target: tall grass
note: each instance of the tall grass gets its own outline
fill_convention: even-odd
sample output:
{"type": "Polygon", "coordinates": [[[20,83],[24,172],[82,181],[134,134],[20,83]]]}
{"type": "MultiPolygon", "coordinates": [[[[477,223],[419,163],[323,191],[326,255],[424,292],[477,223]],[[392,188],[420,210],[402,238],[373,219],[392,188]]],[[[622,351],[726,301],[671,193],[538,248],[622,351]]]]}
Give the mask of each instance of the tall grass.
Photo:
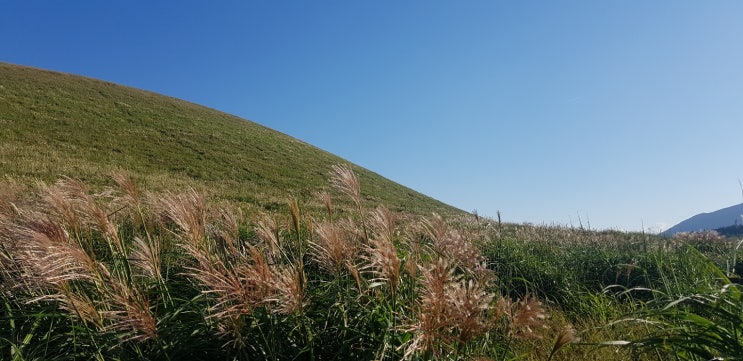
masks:
{"type": "MultiPolygon", "coordinates": [[[[723,239],[716,237],[710,239],[708,234],[702,234],[696,239],[685,233],[679,240],[694,240],[680,247],[680,252],[664,259],[657,258],[659,279],[651,288],[631,288],[621,293],[631,296],[635,293],[642,293],[643,307],[626,317],[611,323],[612,326],[620,324],[633,324],[642,325],[646,332],[634,335],[628,340],[614,343],[630,348],[635,354],[652,355],[660,359],[679,360],[738,360],[743,354],[743,299],[739,285],[731,282],[721,267],[692,245],[706,247],[722,243],[723,239]],[[676,267],[668,267],[670,262],[674,263],[676,267]]],[[[737,244],[732,251],[737,252],[737,244]]],[[[733,259],[738,257],[733,253],[733,259]]]]}
{"type": "Polygon", "coordinates": [[[738,350],[732,341],[697,349],[663,348],[693,333],[703,339],[726,332],[724,340],[737,340],[739,319],[732,318],[741,297],[738,288],[720,281],[726,276],[718,267],[734,247],[721,240],[660,239],[635,234],[502,224],[486,219],[423,217],[393,212],[360,196],[360,184],[348,167],[338,166],[328,174],[332,188],[317,194],[326,211],[308,214],[294,197],[287,202],[287,213],[245,215],[230,205],[217,206],[195,189],[158,194],[142,192],[124,173],[113,174],[111,187],[92,190],[79,180],[63,178],[53,185],[38,184],[33,190],[9,182],[0,195],[0,299],[3,305],[0,332],[0,357],[11,359],[236,359],[307,360],[488,359],[499,360],[624,359],[634,352],[642,359],[661,352],[699,357],[727,355],[738,350]],[[616,349],[598,347],[602,341],[621,339],[636,347],[616,349]],[[354,203],[353,211],[335,211],[333,203],[354,203]],[[620,319],[644,322],[611,322],[620,319]]]}

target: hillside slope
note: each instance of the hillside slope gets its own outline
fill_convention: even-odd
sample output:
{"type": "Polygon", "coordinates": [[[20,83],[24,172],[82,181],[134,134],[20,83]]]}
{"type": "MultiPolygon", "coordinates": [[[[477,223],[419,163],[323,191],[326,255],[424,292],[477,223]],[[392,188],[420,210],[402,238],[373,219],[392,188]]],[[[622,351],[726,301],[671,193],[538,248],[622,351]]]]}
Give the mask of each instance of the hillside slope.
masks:
{"type": "Polygon", "coordinates": [[[743,214],[743,203],[725,208],[712,212],[698,214],[683,221],[663,232],[662,234],[669,236],[682,232],[693,232],[707,230],[711,230],[740,224],[743,219],[740,218],[743,214]]]}
{"type": "MultiPolygon", "coordinates": [[[[109,184],[108,175],[113,170],[122,169],[152,190],[175,190],[187,186],[192,186],[220,199],[267,208],[282,207],[290,196],[306,202],[314,198],[312,193],[326,186],[327,175],[332,164],[347,163],[343,159],[298,140],[250,121],[181,100],[89,78],[9,64],[0,63],[0,177],[9,177],[25,182],[36,180],[52,181],[62,176],[76,177],[96,185],[109,184]]],[[[354,165],[362,185],[363,194],[370,204],[381,203],[393,209],[419,214],[463,212],[354,165]]]]}

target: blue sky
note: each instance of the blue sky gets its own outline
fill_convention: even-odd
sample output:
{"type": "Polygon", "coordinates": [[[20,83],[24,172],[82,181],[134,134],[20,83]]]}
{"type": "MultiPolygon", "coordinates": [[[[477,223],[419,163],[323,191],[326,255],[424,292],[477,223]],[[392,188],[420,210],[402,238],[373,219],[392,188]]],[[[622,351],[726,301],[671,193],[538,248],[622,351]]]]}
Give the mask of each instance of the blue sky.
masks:
{"type": "Polygon", "coordinates": [[[739,181],[743,176],[743,1],[217,1],[0,1],[0,61],[15,63],[84,75],[181,98],[246,118],[300,139],[449,204],[492,217],[500,210],[505,221],[571,225],[630,230],[666,228],[692,215],[743,202],[739,181]]]}

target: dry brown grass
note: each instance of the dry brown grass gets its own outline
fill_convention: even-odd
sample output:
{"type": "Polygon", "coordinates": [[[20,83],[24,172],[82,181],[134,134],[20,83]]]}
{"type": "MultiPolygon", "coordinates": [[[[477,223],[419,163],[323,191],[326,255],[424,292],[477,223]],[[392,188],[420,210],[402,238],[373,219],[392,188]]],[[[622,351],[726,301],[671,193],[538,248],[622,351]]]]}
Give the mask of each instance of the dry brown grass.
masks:
{"type": "Polygon", "coordinates": [[[357,177],[348,164],[337,164],[332,166],[330,181],[331,186],[343,194],[349,197],[357,206],[361,206],[361,192],[360,183],[357,177]]]}
{"type": "Polygon", "coordinates": [[[269,259],[262,249],[239,239],[237,219],[233,212],[222,210],[214,222],[205,212],[206,207],[201,197],[192,192],[180,195],[167,195],[161,203],[162,211],[180,227],[176,234],[183,242],[180,246],[193,258],[193,263],[186,266],[187,274],[200,288],[202,293],[212,301],[208,309],[207,318],[216,322],[221,336],[228,339],[227,344],[238,348],[243,346],[242,331],[244,317],[249,316],[262,306],[274,313],[286,315],[301,311],[305,304],[305,275],[302,267],[282,264],[279,229],[272,217],[263,216],[257,225],[257,233],[260,240],[265,243],[269,259]]]}
{"type": "Polygon", "coordinates": [[[455,229],[451,228],[439,214],[433,214],[433,216],[423,220],[420,227],[424,235],[432,241],[434,251],[441,257],[445,257],[450,259],[459,267],[464,271],[474,276],[488,279],[494,276],[486,267],[485,258],[478,247],[472,242],[471,238],[467,238],[455,229]]]}
{"type": "Polygon", "coordinates": [[[268,247],[273,255],[278,255],[280,251],[280,229],[275,218],[264,213],[260,213],[255,229],[259,239],[268,247]]]}
{"type": "Polygon", "coordinates": [[[116,333],[120,338],[122,343],[131,341],[140,342],[156,338],[157,336],[157,327],[156,316],[152,311],[150,307],[150,301],[141,291],[129,284],[126,284],[117,279],[110,279],[105,305],[108,309],[101,313],[108,322],[102,331],[107,332],[116,333]]]}
{"type": "Polygon", "coordinates": [[[160,283],[163,283],[162,273],[161,252],[160,254],[161,246],[159,240],[156,238],[142,238],[138,236],[135,236],[133,241],[131,254],[130,255],[130,260],[133,266],[141,271],[144,276],[151,278],[160,283]]]}
{"type": "Polygon", "coordinates": [[[326,210],[328,214],[328,219],[331,220],[333,219],[332,197],[329,192],[323,190],[316,193],[316,196],[325,207],[326,210]]]}
{"type": "Polygon", "coordinates": [[[394,301],[400,282],[402,261],[398,255],[397,250],[393,242],[396,230],[396,218],[394,214],[384,207],[380,207],[370,214],[371,221],[372,237],[365,247],[365,252],[363,256],[366,264],[364,270],[370,271],[373,275],[371,280],[373,284],[388,284],[393,299],[394,301]]]}
{"type": "Polygon", "coordinates": [[[432,354],[435,358],[451,351],[450,347],[452,340],[450,330],[452,326],[451,310],[447,302],[446,289],[454,275],[454,271],[450,264],[444,259],[440,259],[428,268],[423,270],[423,289],[416,306],[416,314],[409,324],[405,327],[405,331],[411,332],[415,335],[405,347],[404,358],[410,358],[415,354],[432,354]]]}
{"type": "Polygon", "coordinates": [[[352,249],[353,245],[346,241],[346,235],[343,229],[328,221],[325,221],[320,223],[316,224],[314,228],[317,236],[310,244],[310,255],[315,262],[328,272],[337,276],[342,270],[346,261],[348,261],[353,255],[352,249]]]}
{"type": "MultiPolygon", "coordinates": [[[[50,186],[39,186],[40,192],[33,202],[23,200],[23,208],[5,207],[0,215],[0,296],[42,309],[54,304],[76,328],[81,324],[96,333],[116,335],[112,348],[128,344],[155,345],[168,335],[167,322],[180,322],[177,316],[186,312],[196,337],[216,334],[223,342],[214,349],[256,350],[251,343],[273,331],[272,344],[295,347],[300,359],[308,347],[324,347],[312,342],[345,342],[331,338],[344,333],[369,335],[371,344],[384,344],[380,350],[363,350],[387,357],[471,359],[481,356],[531,354],[533,359],[580,354],[565,346],[577,339],[566,318],[554,322],[537,298],[512,299],[501,295],[516,294],[496,287],[492,273],[486,269],[480,247],[493,233],[483,221],[473,223],[474,231],[463,230],[437,215],[417,221],[382,207],[343,218],[333,214],[328,200],[328,219],[313,221],[300,211],[298,200],[291,200],[285,218],[263,214],[246,221],[239,209],[209,205],[203,195],[193,190],[142,198],[131,179],[116,173],[115,181],[121,189],[94,194],[79,181],[66,178],[50,186]],[[175,288],[189,295],[185,307],[175,294],[172,298],[166,293],[175,288]],[[292,339],[283,343],[284,333],[291,334],[292,339]]],[[[497,232],[529,233],[507,225],[497,232]]],[[[339,170],[347,186],[353,186],[353,178],[339,170]]],[[[531,232],[534,237],[548,237],[538,232],[531,232]]],[[[559,234],[568,237],[571,232],[560,230],[559,234]]],[[[5,198],[23,199],[14,194],[5,198]]]]}
{"type": "Polygon", "coordinates": [[[27,201],[29,193],[29,187],[26,186],[11,178],[0,180],[0,219],[4,218],[8,218],[18,214],[18,213],[27,201]]]}
{"type": "Polygon", "coordinates": [[[562,348],[566,345],[570,343],[578,342],[580,339],[576,335],[576,329],[571,325],[569,324],[564,326],[556,338],[554,344],[547,361],[551,360],[557,353],[562,348]]]}
{"type": "Polygon", "coordinates": [[[100,204],[108,204],[108,200],[112,199],[110,192],[104,192],[93,196],[81,180],[69,178],[63,178],[51,187],[45,187],[45,201],[57,210],[62,219],[66,221],[77,237],[81,227],[88,227],[100,232],[107,242],[115,246],[117,251],[125,255],[125,249],[119,237],[117,226],[108,215],[113,211],[105,208],[100,204]]]}
{"type": "Polygon", "coordinates": [[[95,261],[95,256],[91,254],[75,239],[71,238],[69,232],[58,223],[35,213],[33,218],[24,220],[23,224],[10,229],[10,236],[15,242],[9,246],[14,249],[16,263],[22,271],[24,278],[32,287],[40,290],[43,294],[39,299],[51,296],[42,291],[48,289],[58,289],[68,281],[94,281],[100,278],[99,272],[102,265],[95,261]]]}
{"type": "Polygon", "coordinates": [[[547,327],[547,314],[540,301],[533,297],[527,297],[523,299],[511,304],[510,317],[510,333],[515,337],[523,339],[527,339],[531,338],[538,339],[543,337],[542,333],[547,327]]]}
{"type": "Polygon", "coordinates": [[[472,280],[455,282],[450,285],[446,291],[448,303],[451,305],[451,312],[452,322],[455,328],[455,334],[460,345],[466,344],[475,337],[479,336],[488,331],[491,325],[487,317],[490,306],[493,299],[495,296],[484,289],[483,285],[472,280]]]}
{"type": "MultiPolygon", "coordinates": [[[[23,216],[4,226],[3,246],[7,249],[12,249],[13,258],[8,258],[22,281],[15,283],[16,290],[31,297],[25,302],[34,303],[54,302],[62,310],[95,327],[101,332],[116,333],[122,342],[139,342],[154,338],[157,334],[155,318],[150,309],[149,301],[131,281],[127,281],[122,270],[112,274],[109,266],[100,259],[89,233],[95,231],[102,236],[104,245],[110,250],[124,257],[128,252],[118,235],[118,230],[96,198],[102,195],[91,195],[81,182],[66,177],[51,187],[41,187],[43,197],[31,209],[23,212],[23,216]]],[[[148,258],[155,257],[153,252],[148,258]]]]}
{"type": "Polygon", "coordinates": [[[176,224],[183,232],[176,234],[191,245],[196,246],[201,245],[206,233],[206,226],[207,208],[204,196],[192,188],[188,192],[176,194],[170,193],[161,196],[156,202],[155,207],[163,213],[168,219],[176,224]]]}

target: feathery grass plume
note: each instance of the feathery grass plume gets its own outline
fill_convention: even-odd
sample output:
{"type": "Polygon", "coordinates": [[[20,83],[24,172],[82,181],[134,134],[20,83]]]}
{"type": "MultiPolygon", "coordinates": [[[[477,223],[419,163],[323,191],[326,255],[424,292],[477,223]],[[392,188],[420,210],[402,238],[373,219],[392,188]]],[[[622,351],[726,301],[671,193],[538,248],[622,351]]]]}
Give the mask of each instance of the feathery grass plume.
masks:
{"type": "Polygon", "coordinates": [[[421,254],[420,247],[417,243],[413,242],[406,242],[409,249],[408,254],[405,260],[403,267],[403,271],[411,277],[411,279],[417,279],[419,271],[419,266],[421,259],[421,254]]]}
{"type": "Polygon", "coordinates": [[[405,347],[404,358],[409,359],[416,354],[431,355],[438,357],[446,353],[450,352],[454,338],[451,334],[452,326],[452,311],[447,299],[447,288],[455,278],[453,269],[447,260],[440,258],[428,268],[423,270],[423,291],[416,304],[416,315],[412,323],[406,326],[404,330],[408,332],[413,332],[414,336],[405,344],[400,347],[405,347]]]}
{"type": "Polygon", "coordinates": [[[407,255],[403,267],[404,271],[409,275],[414,285],[420,270],[420,265],[422,261],[422,255],[424,251],[425,245],[421,240],[420,233],[420,226],[417,222],[411,226],[405,228],[404,237],[402,238],[403,244],[407,249],[407,255]]]}
{"type": "Polygon", "coordinates": [[[485,265],[485,259],[478,248],[473,243],[466,239],[457,231],[450,228],[439,214],[434,213],[432,217],[428,219],[424,219],[422,225],[424,233],[433,241],[434,250],[442,257],[446,257],[455,261],[457,266],[461,267],[465,271],[473,275],[487,279],[493,276],[485,265]]]}
{"type": "Polygon", "coordinates": [[[395,237],[397,218],[395,214],[385,207],[379,205],[369,216],[374,238],[389,240],[391,242],[395,237]]]}
{"type": "MultiPolygon", "coordinates": [[[[73,205],[77,212],[81,215],[84,223],[96,227],[108,242],[113,245],[120,254],[126,255],[126,251],[119,237],[117,226],[109,219],[108,214],[88,191],[86,186],[82,181],[71,178],[63,178],[54,185],[73,205]]],[[[109,196],[105,193],[97,196],[109,196]]]]}
{"type": "Polygon", "coordinates": [[[215,299],[215,303],[209,306],[209,313],[208,318],[227,319],[252,313],[254,307],[256,303],[255,299],[251,294],[251,286],[247,284],[248,279],[244,280],[246,264],[237,263],[228,265],[222,260],[204,247],[186,243],[183,247],[196,261],[195,265],[185,266],[188,271],[187,275],[194,279],[202,288],[202,293],[215,299]]]}
{"type": "Polygon", "coordinates": [[[295,267],[290,266],[283,267],[273,271],[273,279],[274,295],[267,298],[264,302],[268,302],[272,311],[280,314],[289,315],[297,312],[301,312],[305,305],[305,291],[304,286],[306,282],[304,273],[301,267],[295,267]]]}
{"type": "Polygon", "coordinates": [[[389,240],[381,238],[372,238],[369,245],[365,246],[366,250],[365,258],[367,265],[364,269],[369,269],[375,275],[371,282],[388,283],[394,300],[399,285],[401,266],[401,259],[397,256],[397,251],[393,243],[389,240]]]}
{"type": "Polygon", "coordinates": [[[392,296],[394,302],[399,284],[401,267],[402,262],[397,253],[397,249],[393,243],[393,239],[395,231],[395,215],[385,208],[379,206],[371,215],[372,232],[373,236],[365,247],[365,254],[363,257],[367,264],[364,268],[370,270],[374,275],[372,282],[380,284],[385,283],[389,285],[392,296]]]}
{"type": "Polygon", "coordinates": [[[142,272],[146,276],[154,279],[161,283],[163,282],[161,268],[161,264],[160,243],[158,239],[154,238],[148,238],[144,239],[136,235],[132,244],[133,248],[130,255],[130,260],[131,264],[142,272]]]}
{"type": "Polygon", "coordinates": [[[309,250],[310,256],[319,266],[332,275],[338,276],[345,266],[347,262],[353,258],[355,254],[353,243],[346,240],[346,232],[339,226],[327,221],[323,221],[315,225],[315,232],[317,236],[310,244],[309,250]]]}
{"type": "Polygon", "coordinates": [[[215,322],[218,336],[227,340],[225,345],[240,349],[246,346],[243,337],[243,328],[247,325],[244,316],[251,315],[257,307],[261,306],[267,297],[264,293],[266,286],[256,279],[255,272],[247,261],[247,256],[243,253],[237,254],[234,262],[230,264],[212,254],[204,247],[199,247],[189,244],[182,245],[190,255],[196,259],[196,264],[186,267],[189,276],[201,287],[201,293],[213,302],[206,308],[205,319],[215,322]]]}
{"type": "Polygon", "coordinates": [[[404,356],[408,358],[417,353],[425,357],[432,356],[437,357],[456,350],[455,360],[459,358],[459,352],[474,339],[483,335],[490,331],[492,324],[489,315],[490,305],[494,297],[493,293],[487,292],[483,283],[472,280],[466,280],[460,276],[455,276],[453,265],[446,258],[440,258],[427,269],[423,270],[423,290],[417,302],[416,320],[406,331],[413,331],[414,335],[408,344],[404,356]]]}
{"type": "Polygon", "coordinates": [[[347,243],[351,246],[354,251],[358,251],[365,237],[364,232],[361,228],[353,219],[349,218],[339,219],[339,220],[335,222],[338,227],[343,230],[347,243]]]}
{"type": "Polygon", "coordinates": [[[330,181],[331,186],[350,198],[359,208],[361,204],[361,198],[360,183],[357,177],[349,165],[345,164],[337,164],[332,166],[330,181]]]}
{"type": "Polygon", "coordinates": [[[11,275],[16,274],[18,270],[16,255],[18,252],[17,245],[17,241],[11,231],[15,227],[10,215],[9,216],[0,212],[0,291],[4,290],[6,285],[6,279],[9,280],[13,278],[11,275]]]}
{"type": "Polygon", "coordinates": [[[116,197],[112,203],[114,210],[110,215],[118,215],[122,213],[131,218],[135,226],[139,226],[143,227],[146,234],[149,238],[152,228],[151,220],[145,213],[147,209],[143,201],[139,190],[131,177],[122,171],[115,171],[110,174],[111,179],[118,185],[118,189],[110,188],[120,195],[122,190],[124,194],[116,197]],[[127,210],[126,213],[121,211],[127,210]]]}
{"type": "Polygon", "coordinates": [[[99,330],[103,328],[103,317],[97,308],[93,300],[91,299],[89,294],[82,292],[75,292],[69,288],[69,284],[63,284],[60,288],[60,293],[56,298],[59,303],[59,308],[76,317],[86,324],[91,324],[99,330]]]}
{"type": "Polygon", "coordinates": [[[486,291],[482,285],[472,280],[463,280],[452,284],[447,289],[447,299],[452,307],[452,321],[455,328],[460,348],[474,338],[483,334],[489,330],[490,325],[487,319],[487,312],[494,295],[486,291]]]}
{"type": "Polygon", "coordinates": [[[449,232],[449,227],[441,216],[437,213],[433,213],[432,217],[423,219],[422,226],[425,233],[434,243],[438,243],[444,240],[448,236],[449,232]]]}
{"type": "Polygon", "coordinates": [[[363,231],[364,241],[368,243],[369,236],[362,208],[362,201],[361,196],[360,183],[357,177],[349,165],[345,164],[338,164],[332,166],[330,181],[330,185],[353,200],[357,208],[358,216],[360,217],[361,227],[363,231]]]}
{"type": "MultiPolygon", "coordinates": [[[[201,292],[214,301],[208,308],[207,318],[214,320],[219,324],[220,336],[229,339],[228,343],[238,348],[243,342],[233,338],[241,336],[241,330],[234,329],[243,323],[239,320],[244,316],[252,314],[256,308],[265,307],[277,313],[290,313],[300,309],[304,301],[304,277],[301,272],[291,268],[275,269],[269,264],[261,250],[254,246],[247,244],[245,248],[238,249],[238,253],[230,256],[229,261],[210,251],[215,245],[197,246],[187,243],[181,246],[194,258],[196,263],[186,267],[189,276],[201,286],[201,292]]],[[[213,243],[213,239],[207,238],[204,242],[213,243]]]]}
{"type": "Polygon", "coordinates": [[[238,253],[239,241],[239,227],[238,214],[241,212],[239,208],[235,211],[231,208],[221,207],[218,211],[218,217],[214,220],[214,224],[207,224],[207,237],[217,241],[213,251],[222,253],[226,257],[230,257],[238,253]]]}
{"type": "Polygon", "coordinates": [[[250,261],[249,267],[245,267],[244,281],[252,284],[252,290],[256,301],[256,305],[262,305],[265,301],[267,299],[272,296],[275,290],[275,282],[274,273],[263,253],[256,247],[248,246],[248,253],[250,261]]]}
{"type": "Polygon", "coordinates": [[[121,281],[114,278],[109,284],[108,305],[110,309],[101,313],[108,323],[104,328],[105,332],[117,333],[121,343],[133,341],[134,342],[142,342],[157,337],[157,325],[156,318],[150,308],[150,301],[141,292],[131,285],[125,285],[121,281]]]}
{"type": "Polygon", "coordinates": [[[43,288],[50,286],[57,288],[64,282],[76,280],[94,280],[98,277],[99,265],[91,255],[75,240],[71,239],[66,230],[58,223],[38,215],[38,218],[28,220],[22,225],[12,230],[17,242],[18,252],[17,256],[23,267],[28,273],[25,277],[32,282],[36,282],[38,287],[43,288]]]}
{"type": "Polygon", "coordinates": [[[166,194],[159,199],[159,204],[166,216],[184,231],[185,240],[192,245],[201,245],[204,241],[206,230],[206,203],[203,195],[190,188],[188,192],[179,194],[166,194]]]}
{"type": "Polygon", "coordinates": [[[330,193],[325,190],[320,191],[315,193],[317,197],[324,205],[328,213],[328,219],[332,221],[332,214],[333,216],[332,207],[332,198],[330,194],[330,193]]]}
{"type": "Polygon", "coordinates": [[[514,304],[515,309],[511,315],[510,326],[510,334],[520,339],[541,339],[542,336],[538,329],[546,328],[547,315],[540,302],[534,297],[528,296],[514,304]]]}
{"type": "Polygon", "coordinates": [[[491,306],[491,313],[490,318],[493,329],[504,329],[508,330],[514,312],[514,303],[512,299],[508,297],[499,297],[495,303],[496,304],[491,306]]]}
{"type": "Polygon", "coordinates": [[[347,260],[349,261],[346,261],[346,267],[353,278],[356,284],[359,294],[363,294],[363,289],[362,282],[358,268],[351,260],[347,260]]]}
{"type": "Polygon", "coordinates": [[[20,210],[18,205],[27,198],[28,188],[22,185],[16,181],[10,178],[0,180],[0,218],[5,217],[10,217],[14,215],[18,215],[20,210]]]}
{"type": "Polygon", "coordinates": [[[115,171],[110,174],[113,181],[123,190],[126,196],[125,199],[126,203],[131,207],[136,210],[141,209],[141,204],[138,189],[133,181],[130,176],[121,171],[115,171]]]}
{"type": "Polygon", "coordinates": [[[566,325],[561,331],[558,335],[556,339],[547,361],[550,361],[559,350],[567,344],[580,341],[578,340],[580,339],[576,336],[574,327],[571,325],[566,325]]]}
{"type": "Polygon", "coordinates": [[[280,239],[279,235],[280,229],[275,219],[267,214],[261,213],[258,221],[256,225],[256,232],[260,240],[267,244],[273,256],[279,255],[280,249],[280,239]]]}
{"type": "Polygon", "coordinates": [[[295,197],[288,202],[292,221],[293,228],[296,234],[299,236],[300,228],[300,211],[298,202],[295,197]]]}
{"type": "Polygon", "coordinates": [[[80,235],[83,225],[83,221],[79,215],[75,204],[71,198],[57,187],[46,185],[39,182],[38,186],[40,189],[43,202],[49,214],[60,220],[69,231],[74,235],[80,235]]]}

